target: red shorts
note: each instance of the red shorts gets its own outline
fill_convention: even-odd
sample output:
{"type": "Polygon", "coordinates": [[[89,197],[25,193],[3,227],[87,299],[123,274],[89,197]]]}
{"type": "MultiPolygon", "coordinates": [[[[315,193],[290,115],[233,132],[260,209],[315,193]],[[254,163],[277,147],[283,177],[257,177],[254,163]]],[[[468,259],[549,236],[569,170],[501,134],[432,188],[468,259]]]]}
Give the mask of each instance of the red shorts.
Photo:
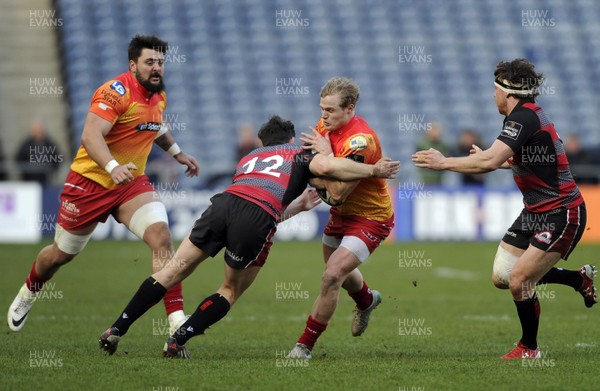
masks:
{"type": "Polygon", "coordinates": [[[335,208],[331,208],[329,221],[324,230],[324,235],[331,236],[341,240],[344,236],[353,236],[358,238],[365,243],[369,250],[370,254],[388,237],[394,226],[394,216],[382,221],[377,221],[355,215],[343,215],[335,208]]]}
{"type": "Polygon", "coordinates": [[[60,226],[69,231],[76,231],[95,223],[106,221],[109,215],[114,214],[119,206],[140,194],[156,191],[146,175],[141,175],[128,184],[111,189],[107,189],[95,182],[75,172],[70,171],[65,181],[64,189],[60,197],[60,204],[57,221],[60,226]]]}

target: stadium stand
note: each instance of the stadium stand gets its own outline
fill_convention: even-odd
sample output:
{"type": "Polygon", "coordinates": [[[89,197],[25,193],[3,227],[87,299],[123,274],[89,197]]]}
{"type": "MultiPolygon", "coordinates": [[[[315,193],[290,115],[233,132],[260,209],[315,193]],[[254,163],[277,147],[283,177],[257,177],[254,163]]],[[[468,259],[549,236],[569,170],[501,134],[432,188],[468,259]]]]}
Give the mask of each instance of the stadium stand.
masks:
{"type": "MultiPolygon", "coordinates": [[[[64,22],[57,15],[52,13],[52,2],[47,0],[4,1],[0,15],[0,51],[4,54],[0,66],[0,102],[0,131],[3,150],[7,160],[8,179],[17,179],[18,171],[13,161],[19,145],[29,136],[30,122],[34,119],[41,119],[47,126],[47,132],[58,145],[59,150],[66,152],[65,161],[70,159],[69,151],[71,143],[68,130],[67,103],[65,99],[65,84],[62,77],[58,40],[55,27],[64,22]]],[[[63,170],[69,169],[65,163],[63,170]]]]}
{"type": "Polygon", "coordinates": [[[243,1],[143,0],[56,0],[57,7],[65,22],[60,32],[73,132],[79,138],[92,93],[103,81],[126,70],[126,48],[129,38],[137,33],[155,33],[169,41],[172,47],[165,77],[169,102],[167,112],[172,120],[177,139],[200,159],[204,174],[230,170],[234,162],[236,129],[243,122],[259,124],[274,112],[293,120],[300,131],[317,122],[320,86],[334,74],[353,77],[362,88],[358,111],[379,132],[387,154],[404,162],[403,175],[412,175],[409,159],[419,131],[404,131],[412,123],[441,122],[452,140],[462,128],[474,128],[483,132],[486,142],[492,142],[502,121],[493,102],[492,72],[498,60],[519,57],[530,58],[548,78],[540,102],[550,113],[560,132],[578,132],[586,145],[600,144],[600,133],[593,131],[600,118],[598,95],[600,44],[597,38],[599,32],[600,4],[596,0],[558,1],[499,2],[492,0],[355,1],[345,0],[322,1],[247,0],[243,1]],[[300,87],[297,93],[283,93],[276,88],[287,83],[300,87]]]}

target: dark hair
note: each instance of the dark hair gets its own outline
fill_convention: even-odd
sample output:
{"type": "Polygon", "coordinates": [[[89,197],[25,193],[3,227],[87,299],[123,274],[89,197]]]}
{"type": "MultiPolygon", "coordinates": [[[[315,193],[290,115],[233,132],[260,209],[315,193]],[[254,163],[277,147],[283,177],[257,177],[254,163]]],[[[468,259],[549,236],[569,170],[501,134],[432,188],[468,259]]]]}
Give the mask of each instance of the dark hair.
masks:
{"type": "Polygon", "coordinates": [[[294,125],[291,121],[283,119],[277,115],[274,115],[269,118],[268,122],[264,123],[261,127],[258,133],[258,137],[262,142],[263,146],[267,146],[284,144],[289,142],[291,138],[295,136],[295,130],[294,125]]]}
{"type": "Polygon", "coordinates": [[[128,51],[128,59],[136,62],[140,56],[143,49],[150,49],[158,51],[164,54],[168,51],[168,43],[153,35],[144,36],[140,35],[135,35],[132,39],[129,44],[128,51]]]}
{"type": "Polygon", "coordinates": [[[496,81],[506,80],[511,84],[511,88],[524,90],[523,94],[512,93],[508,95],[514,96],[519,99],[529,98],[534,99],[540,94],[539,90],[544,81],[543,73],[535,73],[535,65],[528,60],[523,58],[519,58],[508,62],[510,61],[500,61],[497,65],[494,74],[496,81]]]}

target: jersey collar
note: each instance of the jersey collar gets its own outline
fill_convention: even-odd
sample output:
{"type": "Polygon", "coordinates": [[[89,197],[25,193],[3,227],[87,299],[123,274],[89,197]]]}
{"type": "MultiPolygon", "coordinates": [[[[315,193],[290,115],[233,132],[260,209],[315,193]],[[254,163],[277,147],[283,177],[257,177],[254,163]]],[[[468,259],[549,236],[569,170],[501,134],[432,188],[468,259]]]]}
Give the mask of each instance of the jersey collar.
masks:
{"type": "Polygon", "coordinates": [[[515,107],[520,107],[525,104],[528,103],[533,103],[535,102],[533,98],[521,98],[515,107]]]}
{"type": "Polygon", "coordinates": [[[530,98],[521,98],[515,106],[507,116],[505,116],[505,119],[513,113],[518,109],[520,109],[524,104],[529,103],[535,103],[534,99],[530,98]]]}
{"type": "Polygon", "coordinates": [[[350,120],[350,121],[337,130],[336,130],[331,133],[340,134],[341,134],[351,128],[358,119],[357,115],[355,114],[350,120]]]}

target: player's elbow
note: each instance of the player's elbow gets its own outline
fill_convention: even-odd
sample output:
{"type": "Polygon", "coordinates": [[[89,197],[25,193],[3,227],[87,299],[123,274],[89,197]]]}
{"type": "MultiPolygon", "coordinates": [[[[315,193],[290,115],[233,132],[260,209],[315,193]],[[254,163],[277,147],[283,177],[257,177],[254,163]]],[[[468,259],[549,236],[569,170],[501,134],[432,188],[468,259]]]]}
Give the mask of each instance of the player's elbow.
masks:
{"type": "Polygon", "coordinates": [[[481,168],[483,172],[490,172],[495,170],[499,167],[492,162],[488,161],[485,162],[484,161],[480,167],[481,168]]]}
{"type": "Polygon", "coordinates": [[[487,159],[483,161],[482,160],[480,167],[483,171],[484,172],[489,172],[497,170],[500,166],[501,166],[502,162],[497,162],[496,160],[492,159],[487,159]]]}
{"type": "Polygon", "coordinates": [[[310,167],[310,171],[314,174],[318,176],[331,176],[334,171],[334,167],[330,160],[324,156],[318,155],[312,161],[310,167]]]}
{"type": "Polygon", "coordinates": [[[81,143],[84,148],[86,148],[90,145],[91,139],[89,132],[86,132],[85,129],[82,133],[81,139],[81,143]]]}

